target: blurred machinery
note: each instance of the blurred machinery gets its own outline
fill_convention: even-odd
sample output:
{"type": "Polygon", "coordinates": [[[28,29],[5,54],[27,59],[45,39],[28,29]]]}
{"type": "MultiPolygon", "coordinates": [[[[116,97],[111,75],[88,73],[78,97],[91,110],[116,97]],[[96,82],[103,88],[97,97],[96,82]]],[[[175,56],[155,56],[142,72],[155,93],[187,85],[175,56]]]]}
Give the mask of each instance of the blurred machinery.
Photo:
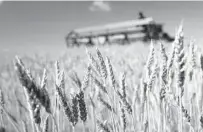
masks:
{"type": "Polygon", "coordinates": [[[138,17],[139,15],[138,19],[121,22],[114,23],[98,26],[84,28],[80,28],[72,30],[66,37],[66,41],[67,47],[77,46],[84,45],[92,46],[95,45],[102,45],[115,43],[124,44],[128,44],[131,42],[136,41],[140,41],[147,42],[153,40],[164,40],[168,42],[170,42],[174,40],[174,38],[169,36],[166,32],[163,31],[163,24],[158,24],[150,17],[145,17],[142,12],[139,12],[138,17]]]}

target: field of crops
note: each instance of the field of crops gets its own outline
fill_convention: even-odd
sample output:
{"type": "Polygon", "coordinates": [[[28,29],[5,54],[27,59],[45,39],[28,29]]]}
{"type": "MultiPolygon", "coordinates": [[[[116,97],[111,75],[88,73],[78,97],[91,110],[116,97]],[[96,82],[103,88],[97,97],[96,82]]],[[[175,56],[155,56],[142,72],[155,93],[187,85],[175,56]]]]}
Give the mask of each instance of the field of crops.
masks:
{"type": "Polygon", "coordinates": [[[200,50],[192,39],[188,45],[184,40],[182,25],[176,33],[176,38],[173,44],[166,44],[163,42],[151,42],[150,46],[139,44],[120,46],[117,45],[94,48],[84,47],[68,49],[63,56],[55,58],[42,56],[29,57],[23,56],[22,57],[16,56],[10,64],[1,67],[0,80],[0,97],[1,111],[0,115],[1,127],[0,131],[13,132],[82,132],[160,132],[199,132],[203,131],[203,80],[203,57],[200,50]]]}

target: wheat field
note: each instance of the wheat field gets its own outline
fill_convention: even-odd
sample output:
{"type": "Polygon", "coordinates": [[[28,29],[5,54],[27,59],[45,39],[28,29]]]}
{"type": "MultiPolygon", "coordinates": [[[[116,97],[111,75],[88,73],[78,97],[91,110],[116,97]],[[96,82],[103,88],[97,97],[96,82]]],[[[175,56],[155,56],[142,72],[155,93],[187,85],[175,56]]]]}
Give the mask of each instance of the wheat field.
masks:
{"type": "MultiPolygon", "coordinates": [[[[184,41],[183,27],[181,25],[177,31],[175,41],[170,45],[165,46],[164,42],[157,42],[151,41],[150,48],[144,51],[145,46],[140,52],[128,54],[117,55],[110,49],[106,51],[101,48],[81,48],[86,51],[86,55],[71,57],[64,56],[56,60],[49,60],[39,56],[34,58],[15,56],[13,63],[1,68],[0,103],[1,109],[0,118],[1,126],[0,131],[3,132],[97,132],[199,132],[203,131],[203,54],[192,39],[188,46],[184,41]]],[[[118,52],[122,52],[123,47],[119,47],[118,52]]]]}

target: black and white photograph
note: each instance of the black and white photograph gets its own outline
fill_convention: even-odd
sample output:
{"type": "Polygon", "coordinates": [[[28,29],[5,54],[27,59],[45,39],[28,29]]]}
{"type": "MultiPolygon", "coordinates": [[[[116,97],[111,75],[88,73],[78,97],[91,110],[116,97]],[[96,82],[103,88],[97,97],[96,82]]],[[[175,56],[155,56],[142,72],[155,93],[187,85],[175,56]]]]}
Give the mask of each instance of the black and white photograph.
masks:
{"type": "Polygon", "coordinates": [[[109,1],[105,0],[81,1],[72,1],[64,0],[60,1],[36,0],[0,0],[0,132],[203,132],[203,1],[145,1],[109,1]]]}

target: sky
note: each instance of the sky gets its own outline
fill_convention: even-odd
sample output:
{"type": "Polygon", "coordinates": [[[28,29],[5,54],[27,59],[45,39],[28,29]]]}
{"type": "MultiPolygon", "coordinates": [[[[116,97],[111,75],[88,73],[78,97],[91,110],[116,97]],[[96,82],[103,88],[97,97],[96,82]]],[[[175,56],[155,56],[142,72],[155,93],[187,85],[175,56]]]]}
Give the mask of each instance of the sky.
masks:
{"type": "Polygon", "coordinates": [[[155,22],[164,24],[164,30],[171,35],[174,36],[176,29],[182,20],[184,21],[184,30],[186,39],[195,38],[197,43],[203,42],[203,2],[178,2],[174,1],[168,2],[155,2],[121,1],[59,1],[4,1],[0,3],[0,56],[6,57],[10,54],[19,53],[17,52],[25,53],[41,51],[55,51],[57,46],[57,48],[66,49],[65,37],[70,30],[81,27],[85,27],[105,24],[109,23],[136,19],[139,11],[142,11],[145,15],[153,18],[155,22]]]}

